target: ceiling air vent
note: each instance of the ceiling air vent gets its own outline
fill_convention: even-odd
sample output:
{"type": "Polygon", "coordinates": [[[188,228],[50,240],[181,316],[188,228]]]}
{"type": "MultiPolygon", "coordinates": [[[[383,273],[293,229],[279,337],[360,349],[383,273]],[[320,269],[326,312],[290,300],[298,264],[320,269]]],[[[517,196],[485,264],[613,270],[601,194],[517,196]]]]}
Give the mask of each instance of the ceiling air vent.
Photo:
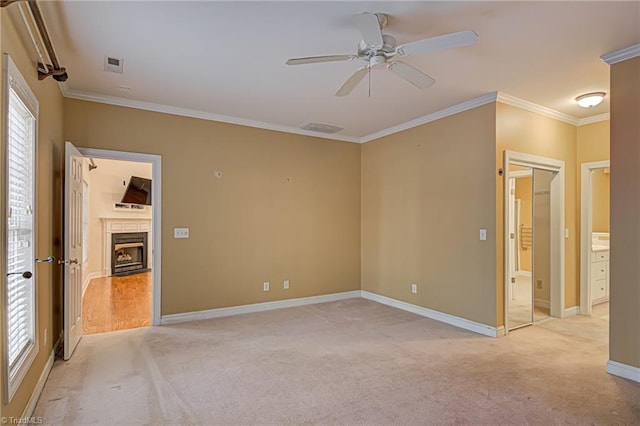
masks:
{"type": "Polygon", "coordinates": [[[110,72],[119,73],[123,73],[123,64],[124,60],[107,56],[105,54],[104,61],[104,70],[110,72]]]}
{"type": "Polygon", "coordinates": [[[324,133],[331,134],[336,133],[344,129],[343,128],[326,124],[309,122],[301,126],[302,129],[311,131],[324,133]]]}

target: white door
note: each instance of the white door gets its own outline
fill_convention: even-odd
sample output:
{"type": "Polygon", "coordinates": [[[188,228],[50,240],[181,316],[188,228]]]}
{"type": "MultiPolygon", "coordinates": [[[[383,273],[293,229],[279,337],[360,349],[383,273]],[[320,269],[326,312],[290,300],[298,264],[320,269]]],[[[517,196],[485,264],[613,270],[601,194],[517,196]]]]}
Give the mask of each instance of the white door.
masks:
{"type": "Polygon", "coordinates": [[[65,179],[64,202],[64,258],[62,262],[64,266],[64,359],[68,361],[82,336],[82,239],[83,179],[82,175],[83,169],[83,161],[82,154],[69,142],[65,143],[65,179]]]}

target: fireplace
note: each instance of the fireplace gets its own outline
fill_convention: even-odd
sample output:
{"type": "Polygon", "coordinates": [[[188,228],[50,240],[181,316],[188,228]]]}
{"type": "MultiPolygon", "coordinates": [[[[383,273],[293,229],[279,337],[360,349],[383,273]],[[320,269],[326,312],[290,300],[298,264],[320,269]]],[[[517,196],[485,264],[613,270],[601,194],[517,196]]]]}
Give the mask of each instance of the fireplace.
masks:
{"type": "Polygon", "coordinates": [[[140,233],[112,233],[112,240],[111,276],[118,276],[129,275],[147,271],[149,270],[147,260],[147,233],[144,232],[140,233]]]}

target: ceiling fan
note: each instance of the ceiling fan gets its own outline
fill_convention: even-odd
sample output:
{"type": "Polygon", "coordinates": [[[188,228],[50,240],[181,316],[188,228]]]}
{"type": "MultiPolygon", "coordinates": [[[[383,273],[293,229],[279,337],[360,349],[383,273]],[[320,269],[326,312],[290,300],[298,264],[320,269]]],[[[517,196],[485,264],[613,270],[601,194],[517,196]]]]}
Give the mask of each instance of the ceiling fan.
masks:
{"type": "Polygon", "coordinates": [[[477,41],[478,37],[474,31],[462,31],[416,41],[397,46],[395,37],[381,33],[388,21],[387,15],[382,13],[363,13],[354,15],[355,23],[363,37],[358,46],[356,55],[333,55],[295,58],[287,60],[286,64],[291,65],[354,60],[363,60],[366,64],[349,77],[336,93],[335,96],[346,96],[352,91],[372,68],[384,65],[391,71],[415,86],[422,89],[429,87],[436,82],[432,77],[398,59],[392,59],[397,56],[403,57],[445,49],[466,46],[473,44],[477,41]]]}

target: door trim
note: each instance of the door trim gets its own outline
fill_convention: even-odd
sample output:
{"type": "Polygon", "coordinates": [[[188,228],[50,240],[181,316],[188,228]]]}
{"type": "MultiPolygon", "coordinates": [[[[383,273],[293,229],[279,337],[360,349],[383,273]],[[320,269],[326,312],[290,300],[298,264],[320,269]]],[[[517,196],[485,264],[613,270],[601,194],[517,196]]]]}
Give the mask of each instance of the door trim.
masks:
{"type": "Polygon", "coordinates": [[[509,261],[508,257],[509,235],[509,178],[516,172],[509,173],[509,165],[512,164],[556,172],[558,176],[551,181],[551,259],[550,270],[551,274],[550,303],[550,316],[561,318],[565,316],[564,306],[565,302],[565,246],[564,242],[565,226],[565,161],[506,150],[503,154],[503,164],[504,170],[503,185],[503,308],[505,335],[508,334],[508,289],[509,261]]]}
{"type": "Polygon", "coordinates": [[[153,237],[152,248],[153,264],[152,305],[152,325],[160,325],[161,317],[161,274],[162,270],[161,263],[162,234],[161,219],[161,197],[162,191],[161,174],[161,161],[162,157],[160,155],[88,148],[78,147],[78,150],[85,156],[94,158],[137,162],[152,163],[152,169],[152,229],[153,237]]]}
{"type": "Polygon", "coordinates": [[[592,220],[592,204],[593,200],[591,188],[592,188],[592,180],[591,171],[610,167],[610,159],[601,161],[584,163],[581,166],[581,204],[580,209],[581,213],[580,254],[580,315],[591,315],[592,311],[590,277],[591,279],[590,255],[592,220]]]}

